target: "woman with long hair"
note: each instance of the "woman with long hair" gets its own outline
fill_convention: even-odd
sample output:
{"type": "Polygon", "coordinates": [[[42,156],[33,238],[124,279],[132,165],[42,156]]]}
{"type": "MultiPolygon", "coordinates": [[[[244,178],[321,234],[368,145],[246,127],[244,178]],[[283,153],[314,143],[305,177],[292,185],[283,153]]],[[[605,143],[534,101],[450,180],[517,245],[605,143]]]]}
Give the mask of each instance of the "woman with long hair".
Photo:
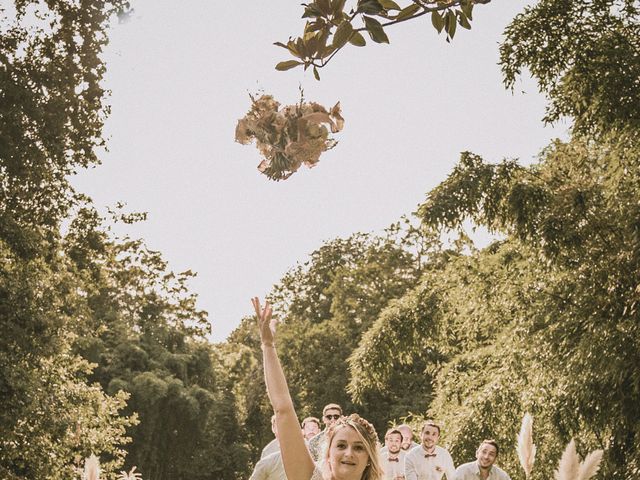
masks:
{"type": "Polygon", "coordinates": [[[382,471],[378,451],[378,441],[374,426],[356,414],[341,418],[327,430],[325,450],[321,464],[315,465],[305,443],[284,374],[275,348],[275,323],[272,319],[272,309],[268,301],[263,309],[257,296],[252,301],[257,316],[263,354],[264,373],[268,396],[275,414],[282,458],[288,480],[382,480],[382,471]]]}

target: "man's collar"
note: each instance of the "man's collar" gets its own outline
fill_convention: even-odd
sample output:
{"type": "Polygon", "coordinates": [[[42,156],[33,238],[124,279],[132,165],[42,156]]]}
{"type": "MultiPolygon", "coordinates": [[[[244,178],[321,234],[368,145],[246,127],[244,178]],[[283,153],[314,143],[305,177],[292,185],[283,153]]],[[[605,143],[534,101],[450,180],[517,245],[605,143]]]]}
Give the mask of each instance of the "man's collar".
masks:
{"type": "MultiPolygon", "coordinates": [[[[479,476],[481,472],[481,470],[480,463],[477,461],[475,463],[475,471],[479,476]]],[[[493,468],[493,464],[488,470],[490,477],[493,468]]]]}

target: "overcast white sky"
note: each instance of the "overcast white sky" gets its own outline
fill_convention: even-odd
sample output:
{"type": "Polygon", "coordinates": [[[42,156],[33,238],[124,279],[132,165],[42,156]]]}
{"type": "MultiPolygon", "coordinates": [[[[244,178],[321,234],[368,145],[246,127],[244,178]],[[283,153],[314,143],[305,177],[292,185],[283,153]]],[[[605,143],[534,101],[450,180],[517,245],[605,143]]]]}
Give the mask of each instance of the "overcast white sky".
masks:
{"type": "Polygon", "coordinates": [[[391,44],[344,48],[321,73],[321,83],[300,69],[276,73],[275,63],[289,59],[286,51],[271,44],[300,34],[304,23],[300,1],[134,0],[135,12],[127,23],[113,26],[106,55],[107,66],[106,85],[111,91],[112,112],[106,124],[109,152],[102,154],[103,165],[80,173],[74,181],[79,190],[91,195],[98,207],[113,206],[117,201],[127,202],[127,210],[149,212],[148,221],[128,228],[129,235],[145,238],[151,248],[161,250],[175,272],[190,269],[199,272],[191,287],[200,296],[199,306],[209,312],[214,341],[223,341],[245,315],[251,314],[250,296],[264,296],[283,274],[326,240],[360,231],[378,231],[414,210],[430,189],[445,179],[464,149],[480,154],[489,162],[509,157],[530,163],[552,138],[565,135],[566,124],[554,129],[541,124],[545,104],[532,81],[523,81],[513,94],[503,89],[498,61],[498,43],[504,27],[528,2],[516,0],[499,0],[475,7],[471,32],[459,28],[451,45],[431,27],[428,17],[388,29],[391,44]],[[234,143],[235,124],[250,108],[248,93],[262,89],[286,105],[297,101],[301,84],[306,98],[330,106],[340,99],[346,123],[336,148],[324,154],[314,170],[302,169],[285,182],[273,183],[255,169],[260,160],[256,147],[234,143]]]}

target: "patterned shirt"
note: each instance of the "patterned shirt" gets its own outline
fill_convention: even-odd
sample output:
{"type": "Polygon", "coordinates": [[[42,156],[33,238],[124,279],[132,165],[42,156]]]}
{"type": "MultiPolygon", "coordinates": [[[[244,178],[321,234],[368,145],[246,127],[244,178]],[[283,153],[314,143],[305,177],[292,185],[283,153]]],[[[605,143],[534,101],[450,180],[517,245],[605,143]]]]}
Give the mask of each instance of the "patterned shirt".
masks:
{"type": "Polygon", "coordinates": [[[436,445],[433,454],[428,454],[422,446],[417,447],[408,452],[405,458],[405,476],[406,480],[441,480],[445,475],[447,480],[454,480],[455,476],[455,467],[451,456],[447,450],[441,447],[436,445]]]}
{"type": "Polygon", "coordinates": [[[324,448],[325,439],[326,435],[326,430],[323,430],[309,440],[308,447],[314,462],[319,462],[322,455],[322,452],[324,448]]]}

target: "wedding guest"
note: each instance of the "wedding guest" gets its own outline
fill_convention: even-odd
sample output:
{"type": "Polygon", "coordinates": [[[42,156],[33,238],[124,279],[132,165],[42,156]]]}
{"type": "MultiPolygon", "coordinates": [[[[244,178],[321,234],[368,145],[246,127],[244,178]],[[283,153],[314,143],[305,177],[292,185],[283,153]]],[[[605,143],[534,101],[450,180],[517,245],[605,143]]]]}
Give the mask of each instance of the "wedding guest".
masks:
{"type": "Polygon", "coordinates": [[[302,429],[304,438],[308,441],[312,438],[316,436],[320,431],[320,420],[315,417],[306,417],[302,422],[302,429]]]}
{"type": "Polygon", "coordinates": [[[440,427],[433,420],[428,420],[424,423],[421,433],[421,445],[408,452],[405,458],[405,474],[406,480],[441,480],[445,475],[447,480],[454,480],[455,470],[454,464],[450,453],[443,447],[437,445],[440,435],[440,427]]]}
{"type": "Polygon", "coordinates": [[[276,451],[260,459],[255,466],[253,472],[248,480],[287,480],[280,451],[276,451]]]}
{"type": "Polygon", "coordinates": [[[381,450],[380,454],[382,467],[384,471],[384,480],[404,480],[405,478],[404,473],[406,452],[401,449],[402,439],[402,434],[397,428],[390,428],[385,435],[385,445],[381,450]]]}
{"type": "Polygon", "coordinates": [[[275,438],[264,447],[261,453],[261,459],[265,458],[266,456],[279,451],[280,449],[279,443],[277,437],[277,432],[276,421],[275,415],[272,415],[271,420],[271,429],[274,434],[275,438]]]}
{"type": "Polygon", "coordinates": [[[509,476],[506,472],[495,465],[499,452],[499,447],[496,441],[491,439],[484,439],[481,443],[476,452],[476,461],[470,462],[459,466],[455,473],[455,480],[510,480],[509,476]]]}
{"type": "Polygon", "coordinates": [[[402,433],[403,439],[401,449],[407,452],[414,448],[419,446],[419,444],[412,440],[414,435],[412,428],[406,424],[402,424],[396,427],[402,433]]]}
{"type": "Polygon", "coordinates": [[[337,404],[331,403],[324,406],[322,419],[325,426],[324,430],[312,438],[309,442],[309,449],[314,460],[316,463],[320,458],[324,445],[323,443],[325,440],[327,430],[342,416],[342,408],[337,404]]]}

